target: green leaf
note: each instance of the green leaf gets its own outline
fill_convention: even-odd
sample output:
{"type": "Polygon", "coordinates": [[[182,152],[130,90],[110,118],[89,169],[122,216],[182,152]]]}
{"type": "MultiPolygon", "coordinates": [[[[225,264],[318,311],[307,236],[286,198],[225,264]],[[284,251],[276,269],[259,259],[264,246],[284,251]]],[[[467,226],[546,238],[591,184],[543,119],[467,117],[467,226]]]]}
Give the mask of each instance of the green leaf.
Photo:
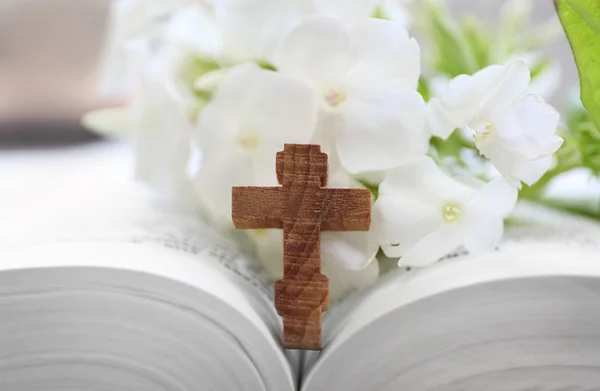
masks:
{"type": "Polygon", "coordinates": [[[581,124],[577,130],[577,140],[583,166],[590,168],[595,176],[600,176],[600,131],[591,122],[587,122],[587,127],[585,123],[581,124]]]}
{"type": "Polygon", "coordinates": [[[596,127],[600,129],[600,0],[555,0],[556,7],[562,24],[571,44],[579,74],[581,87],[581,98],[584,105],[596,127]]]}

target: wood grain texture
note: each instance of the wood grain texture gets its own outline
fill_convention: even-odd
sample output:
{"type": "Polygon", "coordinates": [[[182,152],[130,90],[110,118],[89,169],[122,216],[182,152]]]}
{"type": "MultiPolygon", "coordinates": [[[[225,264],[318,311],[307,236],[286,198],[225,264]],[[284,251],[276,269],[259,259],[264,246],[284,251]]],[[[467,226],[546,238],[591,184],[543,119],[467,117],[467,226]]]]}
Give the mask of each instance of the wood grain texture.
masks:
{"type": "Polygon", "coordinates": [[[284,277],[275,283],[275,307],[283,319],[283,344],[285,348],[306,349],[321,349],[321,313],[328,309],[329,299],[328,278],[321,273],[320,250],[320,233],[325,230],[346,231],[365,231],[369,229],[371,217],[371,195],[368,189],[326,189],[328,171],[326,154],[322,153],[318,145],[285,144],[283,151],[276,153],[276,174],[281,187],[232,187],[232,218],[236,228],[246,229],[278,228],[284,230],[284,277]]]}

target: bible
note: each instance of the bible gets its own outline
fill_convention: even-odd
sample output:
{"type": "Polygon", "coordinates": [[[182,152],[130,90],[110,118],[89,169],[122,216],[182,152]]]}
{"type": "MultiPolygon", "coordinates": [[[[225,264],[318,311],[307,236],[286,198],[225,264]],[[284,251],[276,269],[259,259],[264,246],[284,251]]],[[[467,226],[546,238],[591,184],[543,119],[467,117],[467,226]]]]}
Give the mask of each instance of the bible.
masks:
{"type": "Polygon", "coordinates": [[[84,146],[31,151],[4,151],[0,159],[0,390],[122,390],[131,391],[264,390],[280,391],[371,390],[592,390],[600,388],[600,227],[595,222],[530,204],[519,204],[509,221],[505,238],[495,251],[475,256],[458,252],[425,269],[395,269],[395,260],[380,259],[383,276],[374,285],[331,305],[323,315],[323,351],[298,351],[281,347],[282,322],[274,307],[273,284],[233,233],[216,230],[194,206],[159,196],[132,181],[128,150],[116,142],[100,142],[84,146]]]}

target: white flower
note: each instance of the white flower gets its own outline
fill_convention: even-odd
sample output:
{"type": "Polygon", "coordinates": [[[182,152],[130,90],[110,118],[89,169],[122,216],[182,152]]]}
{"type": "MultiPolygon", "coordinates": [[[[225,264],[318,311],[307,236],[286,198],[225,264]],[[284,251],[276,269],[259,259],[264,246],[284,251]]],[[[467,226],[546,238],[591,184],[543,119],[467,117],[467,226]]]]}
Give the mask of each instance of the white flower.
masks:
{"type": "Polygon", "coordinates": [[[277,185],[275,170],[275,157],[277,152],[282,150],[285,143],[309,143],[314,131],[316,111],[316,103],[310,89],[304,84],[277,73],[261,69],[254,64],[246,63],[232,68],[217,89],[210,103],[202,110],[198,122],[196,141],[203,154],[203,161],[199,172],[194,181],[200,197],[204,205],[218,222],[231,225],[231,186],[246,186],[253,185],[264,186],[277,185]]]}
{"type": "Polygon", "coordinates": [[[488,158],[505,177],[531,185],[538,181],[541,177],[550,167],[552,163],[552,154],[562,146],[563,139],[555,135],[560,116],[558,112],[535,95],[529,94],[520,99],[510,106],[482,130],[477,132],[475,136],[476,144],[481,153],[488,158]]]}
{"type": "Polygon", "coordinates": [[[335,19],[324,17],[315,17],[291,32],[283,45],[276,64],[282,73],[299,77],[311,85],[313,93],[320,103],[320,116],[317,142],[325,142],[324,150],[330,152],[328,142],[333,143],[337,154],[344,168],[352,174],[382,171],[398,165],[427,149],[423,133],[425,106],[421,96],[415,91],[420,73],[419,48],[417,42],[400,26],[392,22],[376,19],[365,19],[349,28],[335,19]]]}
{"type": "Polygon", "coordinates": [[[504,179],[496,179],[478,188],[469,186],[450,177],[439,169],[431,158],[423,157],[408,164],[389,171],[379,190],[379,197],[374,206],[374,229],[383,250],[388,257],[400,257],[399,266],[425,266],[436,261],[462,245],[472,254],[490,250],[498,243],[503,233],[503,219],[514,207],[517,197],[517,189],[504,179]]]}
{"type": "Polygon", "coordinates": [[[474,132],[477,147],[505,177],[517,181],[522,181],[530,185],[536,182],[550,167],[552,154],[562,145],[562,139],[555,135],[560,117],[556,110],[535,95],[524,95],[530,82],[529,72],[524,62],[516,61],[504,66],[495,65],[487,67],[471,76],[461,75],[451,80],[446,91],[429,102],[427,115],[428,127],[433,134],[446,139],[454,129],[467,127],[474,132]]]}

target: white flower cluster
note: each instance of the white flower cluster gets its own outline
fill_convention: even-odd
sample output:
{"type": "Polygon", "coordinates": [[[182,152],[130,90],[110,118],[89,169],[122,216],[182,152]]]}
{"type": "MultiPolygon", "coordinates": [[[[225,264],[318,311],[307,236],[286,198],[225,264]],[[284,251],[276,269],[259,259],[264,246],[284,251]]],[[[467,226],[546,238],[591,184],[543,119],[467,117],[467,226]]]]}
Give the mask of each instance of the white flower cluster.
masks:
{"type": "MultiPolygon", "coordinates": [[[[105,92],[135,81],[133,104],[127,109],[92,112],[84,119],[91,128],[110,130],[125,128],[136,147],[138,177],[160,189],[195,197],[220,226],[231,225],[231,186],[277,185],[273,160],[285,143],[317,143],[329,155],[330,187],[367,187],[378,190],[371,232],[324,232],[321,246],[324,272],[329,276],[334,296],[371,283],[380,273],[374,258],[380,246],[388,257],[399,257],[401,266],[425,266],[463,245],[470,252],[491,250],[502,237],[504,217],[513,209],[521,181],[532,185],[549,167],[562,139],[555,135],[559,114],[536,95],[526,94],[530,82],[529,71],[523,62],[489,66],[471,76],[462,74],[450,81],[444,91],[426,103],[417,89],[421,72],[419,45],[405,29],[408,18],[403,0],[123,0],[115,4],[104,82],[105,92]],[[470,131],[477,150],[491,161],[501,176],[484,182],[452,177],[428,155],[431,135],[446,138],[458,128],[463,138],[470,131]]],[[[275,278],[281,277],[282,231],[258,230],[250,233],[262,260],[275,278]]]]}

